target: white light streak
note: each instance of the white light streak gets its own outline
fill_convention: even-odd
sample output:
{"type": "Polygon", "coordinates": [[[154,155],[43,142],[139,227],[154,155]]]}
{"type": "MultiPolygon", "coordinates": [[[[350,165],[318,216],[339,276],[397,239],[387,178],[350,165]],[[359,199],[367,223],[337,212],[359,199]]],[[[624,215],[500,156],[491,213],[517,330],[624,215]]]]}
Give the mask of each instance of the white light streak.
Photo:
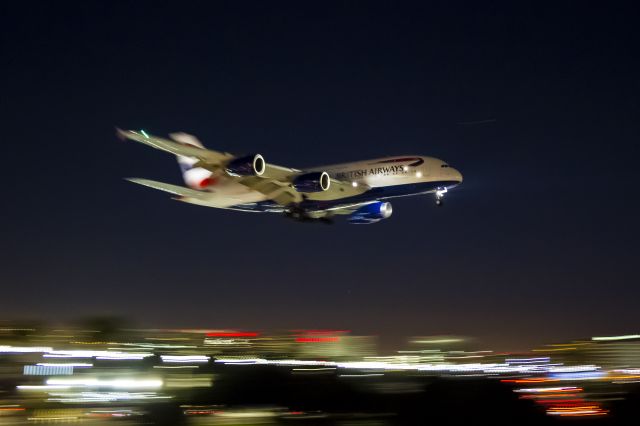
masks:
{"type": "Polygon", "coordinates": [[[106,402],[120,401],[125,400],[127,401],[132,400],[168,399],[172,397],[159,395],[154,392],[70,392],[65,392],[63,393],[51,393],[52,397],[47,400],[54,402],[75,403],[106,402]]]}
{"type": "Polygon", "coordinates": [[[215,363],[221,363],[233,365],[262,364],[293,366],[319,366],[366,370],[408,370],[429,372],[470,373],[498,374],[505,373],[520,373],[524,374],[532,373],[567,372],[592,371],[599,367],[591,365],[565,367],[560,364],[518,364],[514,365],[505,363],[469,363],[463,364],[441,363],[395,362],[379,361],[364,361],[342,362],[296,360],[269,360],[257,358],[244,359],[230,358],[228,359],[216,359],[215,363]]]}
{"type": "Polygon", "coordinates": [[[119,389],[156,389],[162,387],[163,383],[161,379],[144,379],[124,378],[105,380],[106,379],[88,378],[52,378],[46,381],[47,385],[74,387],[101,387],[119,389]]]}
{"type": "Polygon", "coordinates": [[[163,362],[168,363],[207,363],[210,359],[210,357],[201,355],[183,355],[185,356],[177,355],[162,355],[161,357],[163,362]]]}
{"type": "Polygon", "coordinates": [[[88,368],[93,367],[93,364],[87,363],[37,363],[36,365],[40,366],[51,367],[83,367],[88,368]]]}
{"type": "Polygon", "coordinates": [[[527,388],[517,389],[513,392],[520,393],[533,393],[556,392],[577,391],[580,389],[576,387],[543,387],[539,388],[527,388]]]}
{"type": "Polygon", "coordinates": [[[22,347],[4,346],[0,346],[0,353],[42,353],[49,352],[53,350],[51,347],[22,347]]]}
{"type": "Polygon", "coordinates": [[[61,390],[70,389],[70,386],[56,385],[21,385],[16,387],[19,390],[31,390],[40,391],[57,390],[61,390]]]}
{"type": "Polygon", "coordinates": [[[596,337],[592,337],[593,342],[594,341],[610,341],[621,340],[636,339],[640,339],[640,335],[636,334],[634,335],[630,335],[612,336],[596,337]]]}
{"type": "Polygon", "coordinates": [[[85,350],[59,350],[55,351],[51,350],[43,356],[46,358],[94,358],[102,360],[139,360],[154,355],[151,353],[131,353],[115,351],[85,350]]]}

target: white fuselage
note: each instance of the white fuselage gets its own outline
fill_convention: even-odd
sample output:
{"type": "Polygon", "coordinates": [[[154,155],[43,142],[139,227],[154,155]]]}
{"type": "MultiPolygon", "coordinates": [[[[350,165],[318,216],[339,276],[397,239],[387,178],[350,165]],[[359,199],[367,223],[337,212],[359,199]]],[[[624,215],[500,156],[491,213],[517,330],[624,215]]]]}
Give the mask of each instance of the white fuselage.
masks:
{"type": "MultiPolygon", "coordinates": [[[[302,172],[326,172],[334,179],[345,182],[349,182],[355,187],[363,186],[369,189],[358,196],[334,194],[330,195],[322,192],[308,193],[308,200],[324,204],[346,202],[366,202],[369,197],[373,200],[433,192],[443,188],[450,188],[462,182],[462,174],[441,160],[432,157],[418,156],[396,156],[306,169],[302,172]]],[[[225,175],[213,176],[206,169],[194,168],[185,172],[185,180],[191,186],[191,182],[202,182],[204,177],[210,179],[206,187],[192,186],[197,189],[205,190],[212,195],[203,199],[186,201],[196,204],[227,208],[232,208],[236,206],[269,201],[270,197],[262,192],[256,191],[225,175]]]]}

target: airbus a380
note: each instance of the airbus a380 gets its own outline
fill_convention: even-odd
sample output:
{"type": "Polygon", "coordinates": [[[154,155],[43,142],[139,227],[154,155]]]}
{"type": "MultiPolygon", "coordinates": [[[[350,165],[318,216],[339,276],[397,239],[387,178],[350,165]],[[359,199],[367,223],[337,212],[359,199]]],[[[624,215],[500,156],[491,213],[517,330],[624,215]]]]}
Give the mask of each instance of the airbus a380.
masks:
{"type": "Polygon", "coordinates": [[[279,213],[300,221],[320,220],[328,223],[335,215],[346,215],[350,224],[369,224],[378,222],[391,216],[392,206],[388,199],[412,195],[433,194],[437,205],[442,205],[444,193],[463,182],[461,173],[443,161],[436,158],[424,156],[397,156],[300,170],[270,164],[259,154],[235,156],[231,154],[207,149],[193,136],[183,133],[172,133],[169,139],[152,136],[143,131],[117,129],[119,138],[136,141],[176,155],[187,187],[138,178],[128,178],[129,181],[173,194],[177,200],[203,206],[242,211],[279,213]]]}

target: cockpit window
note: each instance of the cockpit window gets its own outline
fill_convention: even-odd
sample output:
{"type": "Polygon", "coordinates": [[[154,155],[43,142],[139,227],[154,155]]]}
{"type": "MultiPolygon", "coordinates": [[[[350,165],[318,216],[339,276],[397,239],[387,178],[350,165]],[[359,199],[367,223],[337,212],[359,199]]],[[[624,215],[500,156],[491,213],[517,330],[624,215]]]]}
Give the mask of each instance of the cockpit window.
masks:
{"type": "Polygon", "coordinates": [[[448,168],[451,167],[447,164],[441,164],[441,168],[448,168]]]}

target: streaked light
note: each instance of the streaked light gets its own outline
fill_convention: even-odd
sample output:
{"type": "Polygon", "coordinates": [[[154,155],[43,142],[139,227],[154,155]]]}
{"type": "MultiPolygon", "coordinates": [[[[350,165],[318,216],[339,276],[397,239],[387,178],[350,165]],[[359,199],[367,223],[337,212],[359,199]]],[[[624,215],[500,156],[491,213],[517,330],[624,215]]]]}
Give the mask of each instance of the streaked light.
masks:
{"type": "Polygon", "coordinates": [[[16,387],[19,390],[39,390],[43,391],[54,390],[61,390],[70,389],[70,386],[62,385],[20,385],[16,387]]]}
{"type": "Polygon", "coordinates": [[[163,362],[170,363],[206,363],[211,359],[207,356],[199,355],[183,355],[185,356],[177,355],[162,355],[161,357],[163,362]]]}
{"type": "Polygon", "coordinates": [[[613,372],[618,373],[634,375],[640,375],[640,369],[615,369],[617,370],[612,370],[613,372]]]}
{"type": "Polygon", "coordinates": [[[636,339],[640,339],[640,335],[636,334],[634,335],[629,335],[613,336],[593,337],[592,338],[593,341],[610,341],[621,340],[636,339]]]}
{"type": "Polygon", "coordinates": [[[139,400],[148,400],[167,399],[172,398],[169,396],[159,395],[154,392],[63,392],[59,393],[51,393],[52,397],[47,400],[53,402],[76,403],[105,402],[139,400]]]}
{"type": "Polygon", "coordinates": [[[211,332],[206,334],[207,337],[256,337],[260,334],[256,332],[211,332]]]}
{"type": "Polygon", "coordinates": [[[537,358],[523,358],[505,359],[505,362],[509,364],[526,364],[547,363],[551,360],[550,359],[549,357],[541,357],[537,358]]]}
{"type": "Polygon", "coordinates": [[[0,353],[38,353],[43,352],[41,353],[49,352],[53,350],[51,347],[24,347],[4,346],[0,346],[0,353]]]}
{"type": "Polygon", "coordinates": [[[277,413],[270,411],[264,410],[266,411],[251,411],[247,410],[245,411],[220,411],[217,415],[221,417],[236,418],[251,418],[272,417],[276,417],[277,413]]]}
{"type": "Polygon", "coordinates": [[[73,378],[69,379],[63,378],[51,378],[45,383],[49,386],[86,387],[104,387],[120,389],[156,389],[162,387],[163,383],[161,379],[146,379],[124,378],[106,380],[94,378],[73,378]]]}
{"type": "Polygon", "coordinates": [[[548,370],[549,372],[554,373],[580,372],[592,371],[599,370],[600,367],[593,365],[579,365],[575,366],[551,366],[548,370]]]}
{"type": "Polygon", "coordinates": [[[550,376],[555,379],[567,381],[574,380],[593,380],[600,379],[605,377],[605,373],[601,371],[584,371],[580,372],[555,373],[550,376]]]}
{"type": "Polygon", "coordinates": [[[410,343],[421,344],[439,344],[456,343],[464,341],[461,339],[452,338],[450,339],[443,339],[423,340],[414,340],[410,343]]]}
{"type": "Polygon", "coordinates": [[[517,389],[513,391],[519,393],[542,393],[551,392],[555,393],[566,392],[579,392],[583,390],[577,387],[548,387],[544,388],[529,388],[517,389]]]}
{"type": "Polygon", "coordinates": [[[132,353],[115,351],[85,350],[67,350],[65,351],[51,351],[43,356],[49,358],[91,358],[95,357],[102,360],[140,360],[146,357],[154,356],[152,353],[132,353]]]}

